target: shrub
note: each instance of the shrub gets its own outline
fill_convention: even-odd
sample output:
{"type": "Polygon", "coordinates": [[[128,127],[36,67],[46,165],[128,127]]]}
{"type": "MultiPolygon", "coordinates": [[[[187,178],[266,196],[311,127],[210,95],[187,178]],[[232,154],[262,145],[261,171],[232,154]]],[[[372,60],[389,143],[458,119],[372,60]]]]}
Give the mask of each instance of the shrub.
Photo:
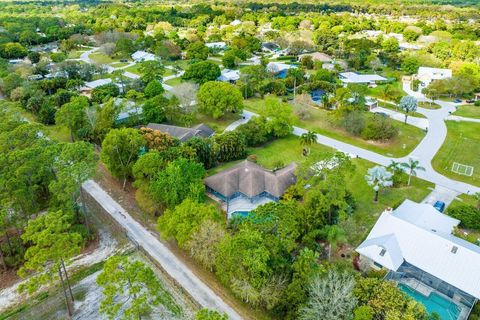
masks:
{"type": "Polygon", "coordinates": [[[475,107],[476,106],[479,106],[480,108],[480,100],[478,100],[474,102],[475,107]]]}
{"type": "Polygon", "coordinates": [[[355,136],[360,136],[365,127],[365,117],[363,113],[359,111],[354,111],[346,114],[343,119],[342,124],[344,128],[345,128],[347,132],[355,136]]]}
{"type": "Polygon", "coordinates": [[[215,136],[215,146],[218,156],[218,161],[223,162],[227,162],[240,159],[246,156],[246,148],[245,137],[240,132],[236,131],[231,131],[215,136]]]}
{"type": "Polygon", "coordinates": [[[387,118],[384,118],[380,116],[376,116],[368,120],[367,124],[361,134],[362,138],[366,140],[384,141],[389,140],[395,138],[398,134],[398,127],[394,126],[391,120],[387,118]]]}
{"type": "Polygon", "coordinates": [[[261,145],[268,141],[272,138],[268,131],[267,124],[267,119],[263,117],[254,117],[246,123],[239,126],[236,130],[242,134],[245,138],[245,142],[249,147],[261,145]]]}
{"type": "Polygon", "coordinates": [[[480,230],[480,210],[473,206],[469,205],[461,205],[448,209],[447,213],[454,218],[461,220],[460,226],[471,229],[480,230]]]}

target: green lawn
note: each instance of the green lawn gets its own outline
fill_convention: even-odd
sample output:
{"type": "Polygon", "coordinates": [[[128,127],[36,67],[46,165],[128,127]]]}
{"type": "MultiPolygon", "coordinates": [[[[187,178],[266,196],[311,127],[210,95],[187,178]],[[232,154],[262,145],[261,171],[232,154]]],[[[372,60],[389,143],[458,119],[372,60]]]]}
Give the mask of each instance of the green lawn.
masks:
{"type": "Polygon", "coordinates": [[[138,69],[139,69],[139,64],[137,63],[138,64],[134,64],[134,65],[127,68],[125,68],[125,72],[126,71],[130,72],[134,74],[141,75],[141,74],[138,69]]]}
{"type": "Polygon", "coordinates": [[[198,113],[197,112],[195,124],[193,125],[197,124],[204,123],[208,125],[218,133],[222,133],[228,125],[229,125],[240,118],[240,115],[231,113],[228,113],[222,117],[218,119],[214,119],[211,117],[198,113]]]}
{"type": "Polygon", "coordinates": [[[74,50],[69,52],[68,55],[68,59],[76,59],[80,58],[80,56],[83,52],[87,51],[86,49],[84,50],[74,50]]]}
{"type": "Polygon", "coordinates": [[[172,86],[176,86],[182,83],[182,81],[181,77],[176,77],[178,78],[175,78],[165,81],[166,84],[172,86]]]}
{"type": "MultiPolygon", "coordinates": [[[[351,136],[345,131],[332,125],[328,119],[329,111],[311,107],[311,118],[306,120],[301,120],[294,116],[294,125],[298,126],[335,139],[388,156],[399,157],[406,156],[415,148],[425,135],[424,131],[416,127],[398,122],[396,125],[400,128],[399,136],[395,139],[387,143],[383,143],[370,141],[366,141],[358,137],[351,136]]],[[[253,111],[261,114],[265,106],[264,101],[260,99],[250,99],[245,101],[246,109],[253,111]]]]}
{"type": "Polygon", "coordinates": [[[90,53],[89,58],[98,64],[109,64],[115,62],[117,62],[107,55],[103,53],[97,52],[95,52],[91,54],[90,53]]]}
{"type": "Polygon", "coordinates": [[[441,106],[435,103],[430,102],[426,102],[422,101],[423,102],[419,102],[418,105],[420,107],[426,109],[436,110],[441,108],[441,106]]]}
{"type": "Polygon", "coordinates": [[[165,61],[164,65],[176,66],[180,67],[183,70],[185,70],[188,66],[190,64],[190,60],[177,60],[173,61],[165,61]]]}
{"type": "Polygon", "coordinates": [[[164,76],[168,76],[176,74],[177,73],[173,70],[168,68],[165,68],[165,71],[163,76],[166,77],[164,76]]]}
{"type": "MultiPolygon", "coordinates": [[[[70,133],[68,129],[66,127],[58,125],[45,125],[46,131],[45,133],[52,138],[57,140],[60,142],[71,142],[70,137],[70,133]]],[[[24,109],[19,108],[19,110],[23,117],[29,121],[30,122],[38,122],[36,116],[29,112],[24,109]]]]}
{"type": "MultiPolygon", "coordinates": [[[[393,110],[399,113],[405,114],[405,112],[400,108],[396,105],[389,103],[384,102],[382,101],[378,101],[378,105],[381,107],[388,109],[393,110]]],[[[409,112],[409,116],[421,118],[426,118],[423,114],[416,112],[409,112]]]]}
{"type": "MultiPolygon", "coordinates": [[[[384,98],[384,90],[386,86],[390,85],[394,87],[400,94],[401,96],[406,94],[403,90],[403,85],[401,81],[395,81],[388,84],[380,84],[373,88],[368,88],[367,93],[368,96],[370,96],[387,100],[389,100],[384,98]]],[[[386,74],[387,79],[390,75],[386,74]]]]}
{"type": "Polygon", "coordinates": [[[407,198],[413,201],[420,202],[431,192],[430,188],[434,188],[434,184],[417,178],[413,176],[411,186],[407,186],[398,188],[387,188],[380,191],[378,204],[373,201],[374,196],[374,192],[371,187],[367,184],[364,177],[368,169],[376,165],[364,159],[353,159],[356,166],[355,172],[351,178],[347,180],[347,184],[355,199],[356,199],[357,207],[351,218],[346,220],[342,225],[346,232],[349,244],[354,248],[362,242],[380,215],[387,207],[396,207],[402,203],[407,198]]]}
{"type": "Polygon", "coordinates": [[[480,127],[480,123],[447,121],[448,135],[443,145],[439,151],[435,156],[432,162],[433,167],[439,172],[453,179],[461,181],[478,186],[480,186],[480,141],[479,137],[480,127]],[[451,171],[453,163],[454,162],[475,167],[471,177],[455,173],[451,171]]]}
{"type": "Polygon", "coordinates": [[[111,67],[118,68],[124,67],[130,64],[127,62],[114,62],[109,65],[113,66],[111,67]]]}
{"type": "Polygon", "coordinates": [[[464,106],[459,106],[455,112],[453,114],[457,116],[467,117],[472,118],[480,118],[480,107],[472,105],[462,105],[464,106]]]}
{"type": "MultiPolygon", "coordinates": [[[[376,165],[366,160],[360,159],[354,159],[352,160],[356,167],[351,177],[347,178],[347,184],[357,203],[357,207],[352,216],[342,223],[342,227],[347,231],[348,239],[348,244],[352,249],[356,246],[363,240],[370,230],[383,210],[388,207],[396,207],[407,198],[418,202],[424,199],[431,191],[429,188],[434,188],[433,184],[423,180],[413,177],[412,181],[412,185],[408,187],[392,188],[381,190],[378,203],[373,203],[374,192],[371,187],[367,184],[364,177],[368,169],[376,165]]],[[[281,163],[287,165],[294,161],[298,163],[302,162],[305,158],[302,154],[302,149],[298,137],[291,135],[282,139],[276,140],[261,147],[248,149],[248,155],[256,155],[258,164],[268,169],[272,169],[281,163]]],[[[333,153],[334,150],[319,144],[314,144],[311,148],[312,155],[316,153],[333,153]]],[[[213,175],[243,160],[233,161],[209,170],[208,174],[213,175]]]]}

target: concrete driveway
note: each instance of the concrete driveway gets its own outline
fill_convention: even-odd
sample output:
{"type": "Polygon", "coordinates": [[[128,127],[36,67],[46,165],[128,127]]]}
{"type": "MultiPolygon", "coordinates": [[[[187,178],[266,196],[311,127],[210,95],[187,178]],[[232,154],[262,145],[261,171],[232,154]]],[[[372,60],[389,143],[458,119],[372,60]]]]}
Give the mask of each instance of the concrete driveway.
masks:
{"type": "Polygon", "coordinates": [[[445,203],[445,204],[447,208],[450,204],[460,193],[450,189],[437,185],[432,191],[422,202],[423,203],[429,204],[433,205],[436,201],[441,201],[445,203]]]}

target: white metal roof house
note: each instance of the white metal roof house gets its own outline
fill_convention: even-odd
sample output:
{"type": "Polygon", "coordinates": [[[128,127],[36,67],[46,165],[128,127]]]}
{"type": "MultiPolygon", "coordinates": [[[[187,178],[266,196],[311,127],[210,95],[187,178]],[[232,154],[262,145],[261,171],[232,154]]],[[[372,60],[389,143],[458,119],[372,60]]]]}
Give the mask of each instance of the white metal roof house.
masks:
{"type": "Polygon", "coordinates": [[[104,79],[100,79],[88,82],[85,82],[84,86],[87,88],[94,89],[100,86],[112,83],[112,79],[110,78],[106,78],[104,79]]]}
{"type": "Polygon", "coordinates": [[[287,71],[292,68],[296,68],[296,66],[288,64],[277,62],[269,62],[266,67],[267,71],[277,75],[277,76],[281,78],[285,78],[286,76],[287,71]]]}
{"type": "Polygon", "coordinates": [[[156,58],[154,54],[149,53],[145,51],[137,51],[131,55],[132,59],[136,62],[149,61],[155,60],[156,58]]]}
{"type": "Polygon", "coordinates": [[[209,48],[209,49],[224,50],[228,47],[227,46],[225,42],[211,42],[209,43],[205,43],[205,46],[209,48]]]}
{"type": "Polygon", "coordinates": [[[439,212],[428,204],[419,204],[406,199],[396,210],[386,210],[381,215],[365,240],[355,250],[361,255],[361,259],[371,262],[376,268],[385,268],[389,270],[387,278],[398,282],[400,287],[407,287],[428,297],[432,294],[436,295],[458,307],[457,315],[451,319],[464,319],[468,317],[469,310],[480,296],[480,247],[455,236],[451,233],[460,221],[439,212]]]}
{"type": "Polygon", "coordinates": [[[234,83],[238,80],[240,79],[240,71],[238,70],[223,69],[220,76],[217,79],[218,81],[234,83]]]}
{"type": "Polygon", "coordinates": [[[379,75],[373,74],[359,74],[355,72],[344,72],[339,74],[340,77],[339,77],[341,81],[345,84],[352,83],[375,83],[378,81],[387,81],[387,79],[379,75]]]}
{"type": "Polygon", "coordinates": [[[416,79],[420,80],[422,86],[425,87],[429,85],[432,81],[436,80],[440,80],[447,79],[452,77],[452,70],[450,69],[433,68],[427,67],[419,67],[416,77],[416,79]]]}

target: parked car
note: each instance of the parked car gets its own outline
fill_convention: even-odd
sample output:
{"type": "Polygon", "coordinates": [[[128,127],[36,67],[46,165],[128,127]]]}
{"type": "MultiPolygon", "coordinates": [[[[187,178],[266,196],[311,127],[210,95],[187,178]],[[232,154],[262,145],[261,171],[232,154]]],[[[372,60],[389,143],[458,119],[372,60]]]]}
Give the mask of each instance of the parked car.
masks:
{"type": "Polygon", "coordinates": [[[473,99],[468,99],[470,100],[466,100],[466,103],[473,103],[476,101],[473,99]]]}
{"type": "Polygon", "coordinates": [[[124,63],[128,62],[128,59],[120,59],[120,62],[124,63]]]}
{"type": "Polygon", "coordinates": [[[445,203],[441,201],[436,201],[433,206],[437,211],[438,209],[438,211],[443,213],[443,212],[445,208],[445,203]]]}
{"type": "Polygon", "coordinates": [[[454,102],[456,103],[460,103],[463,101],[460,99],[455,99],[454,102]]]}

